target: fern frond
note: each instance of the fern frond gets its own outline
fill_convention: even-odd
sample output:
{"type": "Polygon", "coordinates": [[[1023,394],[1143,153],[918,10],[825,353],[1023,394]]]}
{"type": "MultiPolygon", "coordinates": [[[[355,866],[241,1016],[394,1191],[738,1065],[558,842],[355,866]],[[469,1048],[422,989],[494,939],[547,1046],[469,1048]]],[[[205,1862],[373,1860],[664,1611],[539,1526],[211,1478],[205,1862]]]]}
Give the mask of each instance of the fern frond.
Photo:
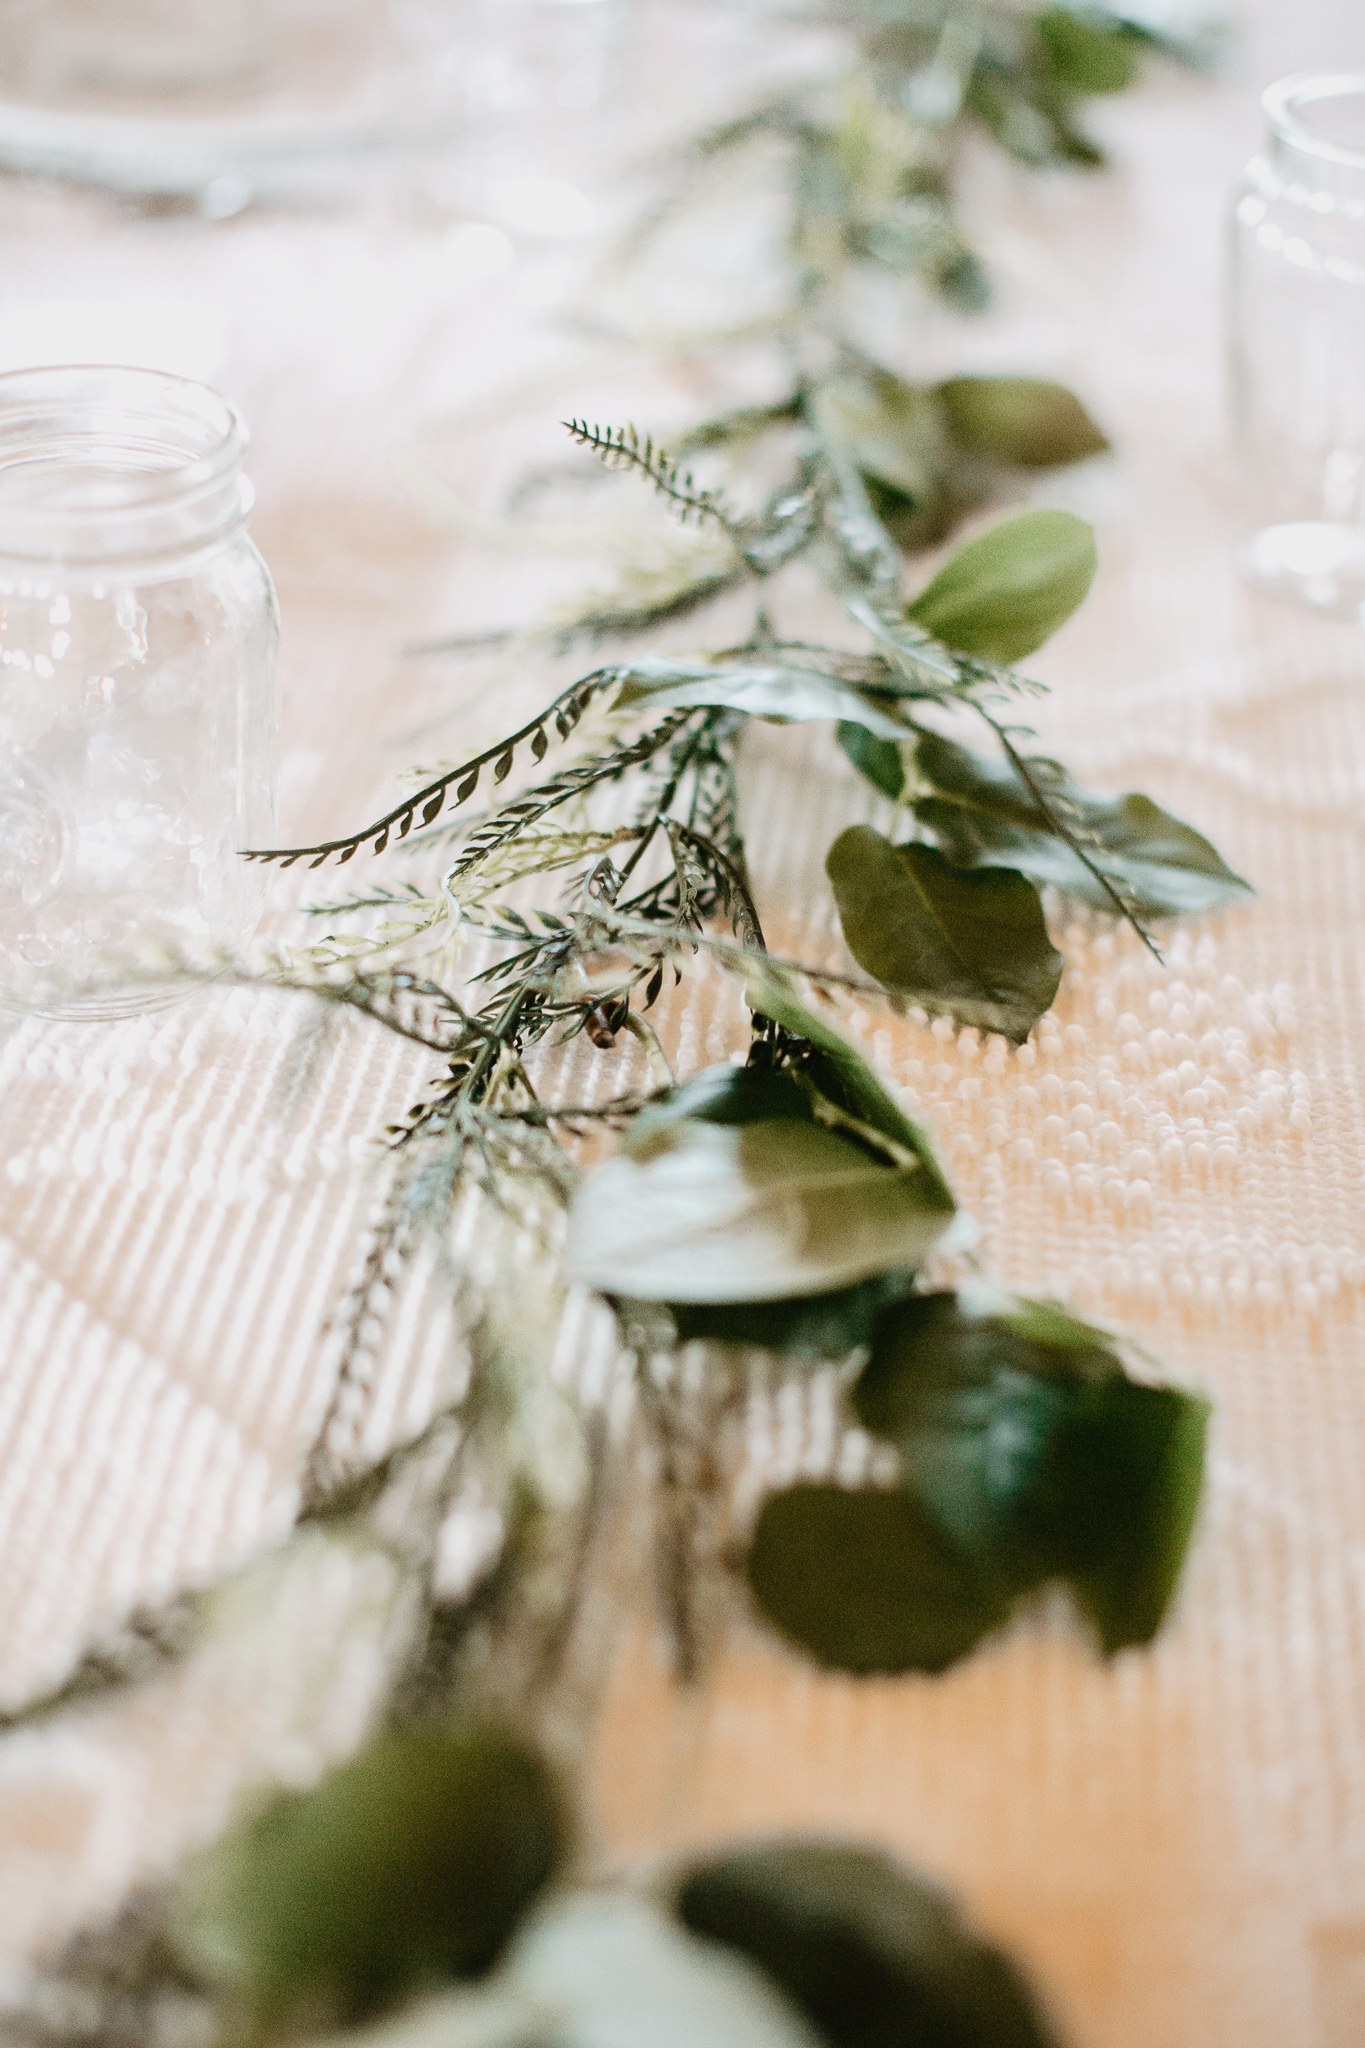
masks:
{"type": "Polygon", "coordinates": [[[632,470],[646,478],[672,507],[680,520],[713,520],[732,537],[739,522],[717,491],[701,489],[681,463],[655,444],[650,435],[641,436],[631,423],[621,428],[604,428],[576,418],[562,423],[576,444],[592,451],[609,469],[632,470]]]}
{"type": "Polygon", "coordinates": [[[290,866],[304,858],[315,868],[334,855],[342,865],[368,843],[376,855],[384,852],[395,829],[399,839],[406,838],[420,810],[420,826],[431,826],[450,800],[460,806],[474,793],[484,768],[492,764],[494,784],[502,782],[511,771],[517,747],[528,741],[535,760],[542,760],[549,747],[551,727],[562,741],[576,728],[592,700],[618,680],[619,669],[607,666],[575,682],[540,713],[512,735],[427,783],[388,813],[360,831],[345,838],[309,847],[243,850],[244,859],[290,866]]]}

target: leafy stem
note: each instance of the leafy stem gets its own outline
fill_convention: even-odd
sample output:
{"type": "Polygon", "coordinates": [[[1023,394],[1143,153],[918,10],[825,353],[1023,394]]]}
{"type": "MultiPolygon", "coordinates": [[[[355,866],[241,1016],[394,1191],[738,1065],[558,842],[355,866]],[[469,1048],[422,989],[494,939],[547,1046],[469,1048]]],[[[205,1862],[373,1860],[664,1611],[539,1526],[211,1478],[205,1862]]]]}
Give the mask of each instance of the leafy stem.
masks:
{"type": "Polygon", "coordinates": [[[1162,964],[1163,957],[1156,943],[1113,880],[1098,864],[1071,820],[1050,800],[1027,758],[1016,746],[1008,728],[978,700],[971,698],[972,707],[994,733],[1015,772],[1052,830],[1070,849],[1110,900],[1117,915],[1128,925],[1155,960],[1162,964]]]}

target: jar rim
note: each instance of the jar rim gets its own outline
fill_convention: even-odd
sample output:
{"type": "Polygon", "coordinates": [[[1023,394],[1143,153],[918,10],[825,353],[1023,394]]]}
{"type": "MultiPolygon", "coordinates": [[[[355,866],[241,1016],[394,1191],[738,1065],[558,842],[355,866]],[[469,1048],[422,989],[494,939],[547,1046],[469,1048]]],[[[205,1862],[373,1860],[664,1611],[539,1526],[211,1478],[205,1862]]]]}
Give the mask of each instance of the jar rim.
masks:
{"type": "Polygon", "coordinates": [[[249,436],[233,405],[204,384],[169,372],[123,365],[65,364],[0,372],[0,558],[98,563],[200,549],[226,539],[240,527],[251,499],[240,474],[249,436]],[[91,476],[100,478],[98,491],[88,488],[91,476]]]}
{"type": "Polygon", "coordinates": [[[1297,150],[1331,164],[1365,172],[1365,141],[1357,148],[1316,133],[1302,118],[1304,108],[1327,101],[1358,97],[1365,109],[1365,73],[1303,73],[1289,75],[1271,85],[1262,95],[1261,105],[1274,135],[1297,150]]]}

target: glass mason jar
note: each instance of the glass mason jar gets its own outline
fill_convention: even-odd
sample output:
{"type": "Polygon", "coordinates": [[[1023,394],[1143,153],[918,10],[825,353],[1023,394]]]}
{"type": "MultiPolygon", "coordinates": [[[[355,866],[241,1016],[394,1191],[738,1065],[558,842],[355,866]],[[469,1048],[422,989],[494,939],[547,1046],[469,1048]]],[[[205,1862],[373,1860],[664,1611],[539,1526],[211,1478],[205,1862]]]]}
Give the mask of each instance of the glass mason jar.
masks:
{"type": "Polygon", "coordinates": [[[247,436],[234,410],[209,389],[177,377],[136,369],[70,366],[0,375],[0,1003],[50,1016],[115,1017],[174,998],[153,987],[119,979],[118,958],[151,942],[193,952],[241,945],[258,923],[266,877],[240,850],[270,844],[274,834],[278,623],[271,577],[244,528],[254,498],[241,470],[247,436]]]}
{"type": "Polygon", "coordinates": [[[1238,560],[1247,577],[1262,588],[1338,616],[1365,620],[1365,75],[1301,75],[1278,82],[1262,98],[1270,130],[1264,149],[1249,164],[1235,198],[1231,230],[1230,357],[1234,428],[1240,467],[1242,534],[1238,560]]]}

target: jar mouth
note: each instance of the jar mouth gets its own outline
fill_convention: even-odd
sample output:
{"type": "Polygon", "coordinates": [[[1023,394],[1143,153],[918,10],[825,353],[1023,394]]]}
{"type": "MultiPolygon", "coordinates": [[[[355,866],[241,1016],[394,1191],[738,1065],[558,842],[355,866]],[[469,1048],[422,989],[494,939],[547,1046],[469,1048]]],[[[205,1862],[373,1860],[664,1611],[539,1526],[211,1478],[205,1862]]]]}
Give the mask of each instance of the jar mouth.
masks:
{"type": "Polygon", "coordinates": [[[238,413],[215,392],[189,379],[149,370],[97,365],[70,365],[0,373],[0,557],[27,562],[103,565],[196,553],[231,536],[250,510],[251,492],[240,474],[248,437],[238,413]]]}
{"type": "Polygon", "coordinates": [[[1365,172],[1365,73],[1301,74],[1289,76],[1272,85],[1262,96],[1262,106],[1273,133],[1287,145],[1325,162],[1365,172]]]}

